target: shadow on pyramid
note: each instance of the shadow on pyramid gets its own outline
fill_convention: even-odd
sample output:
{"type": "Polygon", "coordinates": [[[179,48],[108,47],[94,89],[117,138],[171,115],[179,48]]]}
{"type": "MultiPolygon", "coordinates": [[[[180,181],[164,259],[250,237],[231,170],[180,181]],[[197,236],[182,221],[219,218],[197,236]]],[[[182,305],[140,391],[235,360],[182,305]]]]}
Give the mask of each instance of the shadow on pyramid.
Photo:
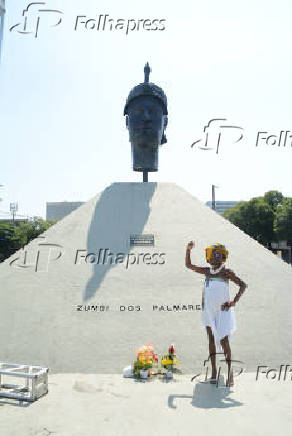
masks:
{"type": "Polygon", "coordinates": [[[83,299],[87,300],[95,296],[103,279],[110,269],[117,265],[116,258],[119,253],[121,254],[120,258],[122,261],[122,255],[126,255],[130,253],[129,238],[130,234],[139,235],[143,233],[144,227],[148,220],[150,212],[150,202],[155,191],[156,183],[149,183],[147,187],[139,190],[129,190],[127,184],[120,187],[114,185],[105,190],[101,195],[95,207],[87,237],[87,253],[94,253],[91,259],[95,261],[91,277],[86,286],[83,299]],[[99,254],[99,263],[97,263],[96,254],[99,254]],[[108,262],[103,265],[103,260],[108,262]],[[135,210],[133,210],[133,204],[135,204],[135,210]],[[114,254],[111,257],[110,253],[114,254]]]}

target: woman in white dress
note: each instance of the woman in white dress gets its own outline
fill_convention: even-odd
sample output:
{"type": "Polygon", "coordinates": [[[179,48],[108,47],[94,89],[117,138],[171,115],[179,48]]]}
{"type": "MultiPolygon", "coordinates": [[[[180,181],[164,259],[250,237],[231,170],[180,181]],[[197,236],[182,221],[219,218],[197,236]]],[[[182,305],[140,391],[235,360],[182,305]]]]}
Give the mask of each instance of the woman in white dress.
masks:
{"type": "Polygon", "coordinates": [[[209,341],[209,355],[212,367],[211,383],[216,383],[217,374],[216,363],[216,351],[220,352],[222,347],[228,367],[228,373],[227,386],[233,386],[234,382],[231,367],[231,351],[228,337],[235,331],[235,324],[234,307],[245,290],[247,286],[232,270],[225,268],[225,264],[228,254],[224,245],[220,244],[215,244],[210,246],[205,249],[207,262],[210,263],[210,267],[200,267],[191,263],[190,252],[194,245],[193,241],[187,244],[186,255],[186,267],[193,270],[198,273],[205,275],[205,283],[202,301],[202,323],[206,328],[209,341]],[[239,286],[239,291],[231,302],[229,291],[229,280],[231,280],[239,286]]]}

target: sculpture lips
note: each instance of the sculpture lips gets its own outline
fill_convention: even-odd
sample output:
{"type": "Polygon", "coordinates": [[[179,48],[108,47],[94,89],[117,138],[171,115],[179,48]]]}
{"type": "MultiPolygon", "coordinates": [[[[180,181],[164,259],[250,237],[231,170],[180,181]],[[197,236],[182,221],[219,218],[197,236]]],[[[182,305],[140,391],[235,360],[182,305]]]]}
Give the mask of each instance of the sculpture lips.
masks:
{"type": "Polygon", "coordinates": [[[143,131],[144,132],[153,131],[153,128],[147,127],[141,127],[136,129],[138,130],[136,131],[143,131]]]}

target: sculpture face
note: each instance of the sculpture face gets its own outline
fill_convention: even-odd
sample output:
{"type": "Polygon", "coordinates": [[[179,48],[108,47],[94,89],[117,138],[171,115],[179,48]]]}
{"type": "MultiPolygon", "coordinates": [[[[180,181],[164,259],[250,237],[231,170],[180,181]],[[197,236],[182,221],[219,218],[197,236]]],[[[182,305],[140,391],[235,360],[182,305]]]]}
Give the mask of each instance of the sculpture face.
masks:
{"type": "Polygon", "coordinates": [[[128,111],[127,126],[129,130],[130,142],[137,146],[154,148],[161,144],[164,130],[167,124],[167,117],[163,114],[163,110],[162,106],[157,98],[150,96],[142,96],[135,99],[130,103],[128,111]]]}
{"type": "Polygon", "coordinates": [[[133,169],[136,171],[141,171],[145,170],[150,171],[158,171],[158,148],[162,141],[165,129],[167,125],[167,116],[163,114],[163,107],[157,98],[147,95],[145,95],[134,99],[129,105],[127,118],[126,119],[126,124],[129,131],[129,138],[132,145],[133,169]]]}

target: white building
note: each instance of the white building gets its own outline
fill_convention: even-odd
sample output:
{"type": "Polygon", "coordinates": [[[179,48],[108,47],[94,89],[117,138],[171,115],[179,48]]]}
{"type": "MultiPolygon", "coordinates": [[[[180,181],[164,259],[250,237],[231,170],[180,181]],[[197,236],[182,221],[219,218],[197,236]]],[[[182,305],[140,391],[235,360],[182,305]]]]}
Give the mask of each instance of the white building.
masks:
{"type": "MultiPolygon", "coordinates": [[[[240,201],[217,201],[215,202],[216,212],[221,215],[222,215],[224,211],[228,209],[236,206],[239,202],[240,201]]],[[[208,206],[211,208],[212,208],[212,201],[207,201],[206,204],[208,206]]]]}
{"type": "Polygon", "coordinates": [[[292,264],[292,248],[289,241],[279,241],[277,242],[273,242],[271,243],[271,247],[272,251],[285,261],[292,264]]]}
{"type": "Polygon", "coordinates": [[[66,201],[62,202],[47,202],[46,205],[46,220],[59,220],[70,214],[73,211],[85,203],[83,202],[69,202],[66,201]]]}

